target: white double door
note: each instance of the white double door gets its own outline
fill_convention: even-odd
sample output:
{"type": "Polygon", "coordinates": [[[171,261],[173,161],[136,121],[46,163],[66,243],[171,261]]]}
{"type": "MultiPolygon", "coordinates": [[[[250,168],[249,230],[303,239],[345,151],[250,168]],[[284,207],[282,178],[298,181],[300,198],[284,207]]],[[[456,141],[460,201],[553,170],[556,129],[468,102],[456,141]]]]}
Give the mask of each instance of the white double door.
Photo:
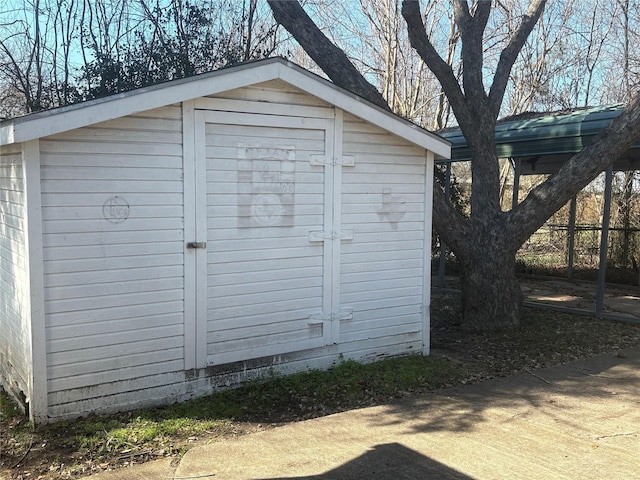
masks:
{"type": "Polygon", "coordinates": [[[195,215],[185,229],[187,249],[185,275],[193,275],[193,291],[186,293],[187,313],[195,317],[195,368],[217,365],[304,350],[339,342],[339,321],[350,313],[340,309],[340,243],[351,239],[353,233],[340,225],[342,167],[353,163],[351,158],[343,157],[341,149],[341,114],[332,109],[324,109],[320,116],[312,117],[200,110],[195,111],[194,194],[193,204],[184,207],[195,215]]]}

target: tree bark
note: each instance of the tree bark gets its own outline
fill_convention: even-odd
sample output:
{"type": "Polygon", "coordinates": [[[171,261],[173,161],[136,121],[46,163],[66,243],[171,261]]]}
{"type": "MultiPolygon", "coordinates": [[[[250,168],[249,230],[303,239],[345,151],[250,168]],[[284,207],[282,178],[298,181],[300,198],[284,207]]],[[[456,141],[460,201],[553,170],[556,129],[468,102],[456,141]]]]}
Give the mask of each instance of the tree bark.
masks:
{"type": "Polygon", "coordinates": [[[461,270],[460,281],[463,312],[463,329],[474,332],[493,331],[518,325],[521,317],[523,302],[523,295],[516,275],[515,264],[515,254],[505,254],[501,244],[493,245],[484,241],[478,241],[471,249],[471,254],[461,260],[461,270]]]}
{"type": "MultiPolygon", "coordinates": [[[[566,163],[557,174],[532,191],[525,201],[509,212],[501,212],[499,166],[495,145],[495,126],[511,70],[520,51],[543,12],[547,0],[533,0],[519,27],[513,31],[502,53],[488,95],[484,88],[483,75],[482,40],[493,2],[481,0],[472,7],[464,0],[453,0],[454,12],[462,43],[463,85],[459,84],[449,64],[440,57],[427,36],[418,1],[404,0],[401,12],[406,21],[411,44],[440,82],[472,153],[472,183],[471,216],[467,219],[455,210],[439,187],[434,192],[433,225],[461,263],[461,284],[464,313],[463,326],[470,331],[494,330],[519,324],[523,297],[515,273],[515,255],[520,246],[552,215],[625,151],[640,135],[640,97],[589,146],[566,163]]],[[[378,91],[356,70],[343,52],[330,42],[306,14],[298,2],[268,0],[277,21],[285,27],[335,83],[381,106],[387,106],[378,91]]]]}

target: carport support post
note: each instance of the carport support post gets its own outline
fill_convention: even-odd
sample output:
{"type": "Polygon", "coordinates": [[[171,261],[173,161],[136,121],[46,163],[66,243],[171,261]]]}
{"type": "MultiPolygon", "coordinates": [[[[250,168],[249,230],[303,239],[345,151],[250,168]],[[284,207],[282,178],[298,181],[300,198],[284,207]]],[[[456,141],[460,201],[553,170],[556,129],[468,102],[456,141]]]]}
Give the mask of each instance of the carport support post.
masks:
{"type": "Polygon", "coordinates": [[[568,263],[567,278],[572,279],[574,259],[575,239],[575,227],[577,204],[577,197],[574,196],[571,200],[570,205],[568,232],[569,233],[568,244],[568,263]]]}
{"type": "Polygon", "coordinates": [[[602,317],[604,300],[604,290],[606,277],[607,259],[608,239],[611,205],[611,197],[613,170],[611,165],[607,170],[605,180],[604,203],[602,225],[600,247],[600,253],[598,274],[597,281],[596,304],[596,316],[602,317]]]}
{"type": "Polygon", "coordinates": [[[511,159],[512,164],[514,171],[514,175],[512,197],[512,210],[518,205],[519,197],[519,185],[521,173],[521,158],[511,159]]]}
{"type": "MultiPolygon", "coordinates": [[[[443,241],[440,235],[440,247],[439,270],[439,282],[440,288],[445,288],[446,284],[445,279],[445,265],[446,261],[445,257],[446,249],[446,245],[443,241]]],[[[448,199],[450,195],[451,169],[451,162],[446,162],[445,185],[445,195],[448,199]]]]}

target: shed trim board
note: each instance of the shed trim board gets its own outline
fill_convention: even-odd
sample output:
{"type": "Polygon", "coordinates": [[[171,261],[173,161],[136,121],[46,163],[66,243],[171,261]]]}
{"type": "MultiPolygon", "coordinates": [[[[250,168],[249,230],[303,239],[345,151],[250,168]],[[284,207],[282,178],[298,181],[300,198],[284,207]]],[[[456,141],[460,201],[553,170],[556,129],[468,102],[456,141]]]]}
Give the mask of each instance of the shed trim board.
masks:
{"type": "Polygon", "coordinates": [[[25,200],[26,206],[25,239],[27,243],[27,268],[30,293],[26,310],[26,315],[30,320],[32,374],[31,383],[31,395],[28,399],[29,405],[34,411],[34,419],[41,421],[43,417],[37,413],[46,411],[47,399],[46,338],[44,299],[44,283],[41,202],[40,165],[40,158],[39,141],[35,139],[25,143],[23,150],[23,162],[25,182],[25,200]]]}
{"type": "Polygon", "coordinates": [[[412,353],[429,354],[430,248],[434,158],[448,155],[450,143],[380,109],[281,59],[263,61],[2,123],[2,149],[16,174],[5,182],[3,196],[22,194],[25,208],[0,202],[0,207],[17,211],[23,217],[0,216],[4,231],[19,241],[5,240],[3,249],[20,248],[13,258],[26,257],[25,268],[10,266],[24,282],[18,287],[3,277],[3,299],[19,291],[21,298],[6,307],[19,312],[11,322],[24,324],[0,333],[0,349],[16,344],[29,365],[0,365],[0,378],[12,395],[25,400],[36,423],[186,400],[275,372],[286,374],[311,368],[327,368],[344,358],[366,361],[412,353]],[[25,346],[9,337],[23,331],[29,338],[25,346]],[[24,246],[17,229],[24,225],[24,246]]]}
{"type": "MultiPolygon", "coordinates": [[[[188,239],[192,235],[198,237],[196,229],[196,203],[200,199],[198,181],[196,160],[197,156],[196,152],[197,146],[196,142],[195,101],[184,101],[182,105],[183,149],[184,207],[184,238],[188,239]]],[[[196,320],[202,313],[197,310],[197,297],[201,294],[202,287],[198,289],[198,250],[187,249],[185,242],[184,267],[184,288],[185,292],[184,323],[185,370],[195,369],[197,363],[196,352],[197,339],[196,320]]]]}
{"type": "MultiPolygon", "coordinates": [[[[431,221],[433,213],[433,206],[431,197],[434,186],[434,171],[435,165],[433,152],[426,151],[426,159],[427,169],[425,179],[425,217],[424,221],[426,226],[424,241],[424,257],[423,259],[424,265],[431,265],[431,251],[432,225],[431,221]]],[[[423,287],[423,299],[428,302],[423,305],[423,309],[422,313],[423,317],[423,355],[429,355],[430,351],[430,306],[432,275],[429,267],[429,271],[425,271],[425,281],[423,287]]]]}

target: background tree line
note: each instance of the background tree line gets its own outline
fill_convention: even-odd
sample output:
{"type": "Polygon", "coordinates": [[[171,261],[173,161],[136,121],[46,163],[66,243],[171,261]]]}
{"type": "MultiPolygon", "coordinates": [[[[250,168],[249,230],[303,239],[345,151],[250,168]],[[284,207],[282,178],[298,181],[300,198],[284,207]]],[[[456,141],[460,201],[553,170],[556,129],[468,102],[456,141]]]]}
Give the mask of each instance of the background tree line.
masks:
{"type": "MultiPolygon", "coordinates": [[[[320,72],[302,49],[288,41],[263,0],[2,0],[0,14],[0,115],[5,117],[40,110],[212,70],[238,62],[281,54],[320,72]]],[[[627,100],[638,90],[640,66],[640,2],[636,0],[557,0],[550,3],[523,48],[510,76],[510,83],[501,112],[502,117],[528,111],[550,111],[589,105],[616,103],[627,100]]],[[[318,0],[302,2],[322,31],[345,51],[355,66],[375,85],[394,112],[434,131],[455,122],[440,85],[410,44],[398,0],[318,0]]],[[[427,1],[424,14],[429,36],[451,66],[461,76],[461,47],[450,0],[427,1]]],[[[484,37],[485,70],[489,71],[499,58],[498,45],[515,29],[528,3],[523,0],[498,0],[484,37]]]]}
{"type": "Polygon", "coordinates": [[[255,0],[29,0],[12,1],[3,0],[0,18],[0,116],[8,117],[64,105],[217,69],[235,63],[270,56],[278,47],[278,28],[266,8],[255,0]]]}

